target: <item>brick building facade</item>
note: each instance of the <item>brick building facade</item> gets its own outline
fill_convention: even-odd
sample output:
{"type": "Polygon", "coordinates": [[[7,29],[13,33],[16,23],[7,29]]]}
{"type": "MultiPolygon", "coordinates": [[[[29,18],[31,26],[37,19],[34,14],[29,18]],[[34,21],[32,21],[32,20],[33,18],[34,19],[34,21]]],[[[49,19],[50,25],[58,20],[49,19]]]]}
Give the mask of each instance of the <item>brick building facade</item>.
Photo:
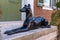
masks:
{"type": "MultiPolygon", "coordinates": [[[[26,14],[25,13],[20,13],[20,11],[19,10],[20,8],[24,7],[24,5],[27,5],[30,4],[31,5],[32,13],[34,17],[41,16],[43,17],[49,21],[51,21],[51,16],[53,12],[54,11],[52,7],[55,7],[54,5],[56,4],[54,4],[57,0],[14,0],[14,1],[11,0],[11,1],[7,0],[5,1],[5,0],[2,0],[0,4],[2,4],[2,12],[0,12],[0,15],[2,15],[2,17],[0,19],[1,22],[2,20],[5,21],[6,20],[6,21],[23,20],[24,22],[25,18],[26,18],[26,14]],[[42,2],[43,2],[43,4],[44,6],[38,6],[38,1],[41,3],[42,2]],[[40,1],[42,1],[40,2],[40,1]],[[2,12],[4,12],[2,13],[2,12]],[[5,5],[6,4],[6,5],[5,5]],[[7,16],[6,15],[7,15],[7,16]]],[[[41,4],[40,4],[41,5],[41,4]]]]}
{"type": "MultiPolygon", "coordinates": [[[[59,0],[22,0],[22,5],[23,7],[26,3],[26,5],[29,4],[31,5],[32,13],[34,17],[41,16],[48,20],[50,22],[51,21],[51,17],[52,13],[56,10],[56,6],[55,6],[57,1],[59,0]]],[[[22,16],[23,18],[21,19],[24,19],[23,15],[24,17],[24,13],[22,16]]]]}
{"type": "Polygon", "coordinates": [[[45,18],[49,21],[51,21],[51,16],[54,11],[55,10],[50,10],[44,9],[41,7],[37,6],[37,0],[34,0],[34,15],[35,17],[40,16],[44,17],[45,18]]]}

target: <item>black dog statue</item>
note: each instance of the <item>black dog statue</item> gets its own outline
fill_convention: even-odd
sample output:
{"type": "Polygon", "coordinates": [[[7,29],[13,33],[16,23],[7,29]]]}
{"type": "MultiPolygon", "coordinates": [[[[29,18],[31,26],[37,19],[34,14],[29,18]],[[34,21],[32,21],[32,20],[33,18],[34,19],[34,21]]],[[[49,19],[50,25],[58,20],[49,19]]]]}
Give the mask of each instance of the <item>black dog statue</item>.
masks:
{"type": "Polygon", "coordinates": [[[21,28],[17,28],[12,30],[7,30],[9,31],[4,32],[4,34],[10,35],[22,32],[28,31],[29,29],[28,24],[29,26],[29,18],[33,17],[32,16],[32,12],[30,6],[30,4],[27,5],[29,6],[25,5],[22,9],[20,9],[21,12],[25,12],[26,14],[26,18],[22,27],[21,28]]]}
{"type": "Polygon", "coordinates": [[[50,28],[50,25],[48,25],[48,21],[42,17],[41,16],[39,16],[35,18],[31,18],[31,20],[30,20],[31,22],[30,22],[30,28],[32,31],[33,29],[37,29],[37,28],[50,28]],[[32,21],[31,21],[32,20],[32,21]]]}
{"type": "Polygon", "coordinates": [[[20,9],[21,12],[25,12],[26,14],[26,18],[22,27],[21,28],[17,28],[12,30],[7,30],[9,31],[4,32],[4,34],[10,35],[22,32],[24,32],[35,29],[40,28],[44,28],[42,27],[46,28],[50,28],[48,25],[48,21],[42,17],[39,17],[41,16],[34,18],[36,17],[32,17],[32,12],[30,4],[27,4],[29,5],[25,5],[22,9],[20,9]]]}

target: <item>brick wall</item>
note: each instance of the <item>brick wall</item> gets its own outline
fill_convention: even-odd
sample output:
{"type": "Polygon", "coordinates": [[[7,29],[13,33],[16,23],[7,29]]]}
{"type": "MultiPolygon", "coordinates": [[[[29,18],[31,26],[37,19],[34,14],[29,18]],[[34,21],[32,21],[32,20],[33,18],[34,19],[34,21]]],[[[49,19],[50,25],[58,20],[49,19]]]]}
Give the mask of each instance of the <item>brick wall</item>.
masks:
{"type": "Polygon", "coordinates": [[[51,15],[53,11],[51,10],[45,10],[41,8],[43,7],[38,7],[37,4],[37,0],[34,0],[34,15],[35,17],[40,16],[41,16],[45,18],[49,21],[51,21],[51,15]]]}

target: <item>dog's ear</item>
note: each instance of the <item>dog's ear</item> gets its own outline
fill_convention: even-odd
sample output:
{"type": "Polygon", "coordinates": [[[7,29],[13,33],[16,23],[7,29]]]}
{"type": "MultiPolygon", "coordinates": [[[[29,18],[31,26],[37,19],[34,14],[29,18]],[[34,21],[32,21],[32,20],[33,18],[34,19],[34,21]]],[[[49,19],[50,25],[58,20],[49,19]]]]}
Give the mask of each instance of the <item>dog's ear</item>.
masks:
{"type": "Polygon", "coordinates": [[[28,4],[28,8],[32,7],[30,6],[32,5],[28,4]]]}
{"type": "Polygon", "coordinates": [[[24,6],[25,7],[27,7],[26,3],[24,6]]]}

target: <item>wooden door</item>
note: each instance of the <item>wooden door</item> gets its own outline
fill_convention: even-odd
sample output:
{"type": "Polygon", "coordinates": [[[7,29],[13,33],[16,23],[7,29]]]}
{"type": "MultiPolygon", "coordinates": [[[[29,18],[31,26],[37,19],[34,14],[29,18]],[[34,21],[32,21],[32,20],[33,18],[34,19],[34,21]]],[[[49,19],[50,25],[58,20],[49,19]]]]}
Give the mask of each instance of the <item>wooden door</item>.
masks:
{"type": "Polygon", "coordinates": [[[0,0],[2,7],[2,18],[1,16],[0,21],[14,21],[21,20],[21,14],[19,10],[21,7],[21,0],[0,0]]]}

